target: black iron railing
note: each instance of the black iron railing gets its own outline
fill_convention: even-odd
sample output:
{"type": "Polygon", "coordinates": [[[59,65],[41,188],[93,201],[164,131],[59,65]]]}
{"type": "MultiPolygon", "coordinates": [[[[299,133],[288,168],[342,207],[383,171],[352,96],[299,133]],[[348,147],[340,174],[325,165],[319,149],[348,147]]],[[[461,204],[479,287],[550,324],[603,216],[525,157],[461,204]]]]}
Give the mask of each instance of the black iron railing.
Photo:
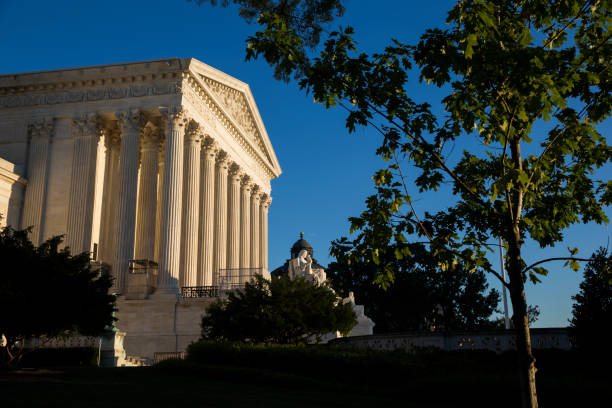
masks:
{"type": "Polygon", "coordinates": [[[264,269],[260,267],[258,268],[228,268],[219,270],[216,281],[218,285],[225,290],[231,290],[243,287],[245,282],[250,282],[256,274],[262,274],[264,269]]]}
{"type": "Polygon", "coordinates": [[[219,286],[193,286],[191,287],[181,287],[181,292],[180,294],[182,298],[210,298],[219,296],[219,286]]]}
{"type": "Polygon", "coordinates": [[[229,292],[242,289],[246,282],[250,282],[253,278],[255,274],[261,274],[264,268],[228,268],[219,270],[214,279],[216,285],[206,286],[197,286],[181,287],[180,292],[180,296],[185,299],[194,298],[212,298],[225,295],[229,292]]]}

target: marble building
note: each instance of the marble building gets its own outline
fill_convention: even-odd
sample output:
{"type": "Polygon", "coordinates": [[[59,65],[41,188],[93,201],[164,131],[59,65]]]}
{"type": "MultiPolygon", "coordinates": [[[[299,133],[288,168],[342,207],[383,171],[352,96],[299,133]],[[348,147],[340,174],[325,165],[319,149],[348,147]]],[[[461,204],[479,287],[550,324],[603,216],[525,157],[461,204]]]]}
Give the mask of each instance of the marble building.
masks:
{"type": "MultiPolygon", "coordinates": [[[[210,287],[223,282],[240,285],[256,272],[266,274],[268,270],[268,211],[271,201],[271,180],[279,176],[281,170],[248,85],[197,60],[172,58],[160,60],[4,75],[0,75],[0,211],[2,222],[21,228],[32,226],[31,240],[37,244],[54,235],[65,234],[65,244],[75,253],[87,251],[115,277],[113,292],[119,294],[119,328],[130,327],[129,316],[122,311],[129,309],[133,320],[153,304],[180,302],[181,288],[210,287]],[[145,265],[154,279],[135,275],[135,265],[145,265]]],[[[173,351],[181,346],[155,346],[173,351]]],[[[141,330],[149,334],[155,331],[149,327],[141,330]]]]}

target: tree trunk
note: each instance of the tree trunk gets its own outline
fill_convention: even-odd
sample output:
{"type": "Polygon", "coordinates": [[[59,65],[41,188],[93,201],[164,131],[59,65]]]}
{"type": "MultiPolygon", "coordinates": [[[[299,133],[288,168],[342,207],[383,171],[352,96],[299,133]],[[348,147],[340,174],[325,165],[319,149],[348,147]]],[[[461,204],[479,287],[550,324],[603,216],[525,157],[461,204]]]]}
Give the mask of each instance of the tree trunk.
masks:
{"type": "Polygon", "coordinates": [[[521,273],[522,265],[520,251],[520,244],[509,242],[509,249],[508,253],[509,261],[510,293],[514,313],[513,320],[515,328],[516,342],[523,408],[538,408],[535,373],[536,375],[535,360],[532,352],[526,301],[523,278],[521,273]]]}

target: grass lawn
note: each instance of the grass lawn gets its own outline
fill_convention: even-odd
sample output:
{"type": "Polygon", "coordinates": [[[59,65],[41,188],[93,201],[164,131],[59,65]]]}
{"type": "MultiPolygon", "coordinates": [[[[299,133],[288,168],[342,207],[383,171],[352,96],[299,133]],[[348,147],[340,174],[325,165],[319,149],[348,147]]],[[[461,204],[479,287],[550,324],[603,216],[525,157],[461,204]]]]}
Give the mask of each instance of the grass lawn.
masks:
{"type": "Polygon", "coordinates": [[[76,368],[5,372],[0,374],[0,390],[2,397],[2,407],[183,407],[318,407],[376,407],[376,405],[414,407],[419,406],[399,402],[393,399],[374,395],[354,394],[330,385],[299,377],[281,376],[256,370],[244,370],[219,367],[210,367],[196,375],[190,370],[184,373],[154,367],[132,368],[104,368],[84,367],[76,368]]]}
{"type": "MultiPolygon", "coordinates": [[[[110,368],[80,367],[27,370],[0,370],[0,407],[250,407],[332,407],[337,408],[440,407],[520,407],[520,393],[513,355],[437,353],[413,356],[368,354],[325,358],[326,354],[338,352],[309,350],[295,354],[281,350],[226,350],[216,347],[203,349],[197,361],[170,361],[155,367],[131,368],[110,368]]],[[[607,406],[612,399],[612,380],[607,363],[566,352],[540,353],[537,376],[539,400],[542,407],[590,407],[607,406]]]]}

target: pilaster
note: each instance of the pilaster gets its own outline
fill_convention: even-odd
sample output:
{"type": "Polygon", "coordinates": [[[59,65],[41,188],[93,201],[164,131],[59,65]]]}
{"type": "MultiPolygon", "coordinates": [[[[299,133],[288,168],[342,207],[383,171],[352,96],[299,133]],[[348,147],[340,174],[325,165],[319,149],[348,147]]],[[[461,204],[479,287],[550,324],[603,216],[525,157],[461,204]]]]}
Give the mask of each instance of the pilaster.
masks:
{"type": "Polygon", "coordinates": [[[30,140],[27,171],[27,179],[28,181],[25,192],[24,205],[21,222],[21,228],[33,227],[30,236],[31,240],[34,245],[39,245],[41,240],[41,225],[43,213],[49,151],[49,145],[50,137],[53,131],[53,122],[50,118],[42,121],[31,124],[28,128],[30,140]]]}
{"type": "Polygon", "coordinates": [[[96,161],[99,132],[97,124],[96,114],[91,114],[74,120],[72,128],[74,141],[73,146],[73,156],[69,195],[66,241],[66,246],[70,247],[72,253],[77,254],[90,250],[91,243],[92,223],[94,202],[96,161]]]}

